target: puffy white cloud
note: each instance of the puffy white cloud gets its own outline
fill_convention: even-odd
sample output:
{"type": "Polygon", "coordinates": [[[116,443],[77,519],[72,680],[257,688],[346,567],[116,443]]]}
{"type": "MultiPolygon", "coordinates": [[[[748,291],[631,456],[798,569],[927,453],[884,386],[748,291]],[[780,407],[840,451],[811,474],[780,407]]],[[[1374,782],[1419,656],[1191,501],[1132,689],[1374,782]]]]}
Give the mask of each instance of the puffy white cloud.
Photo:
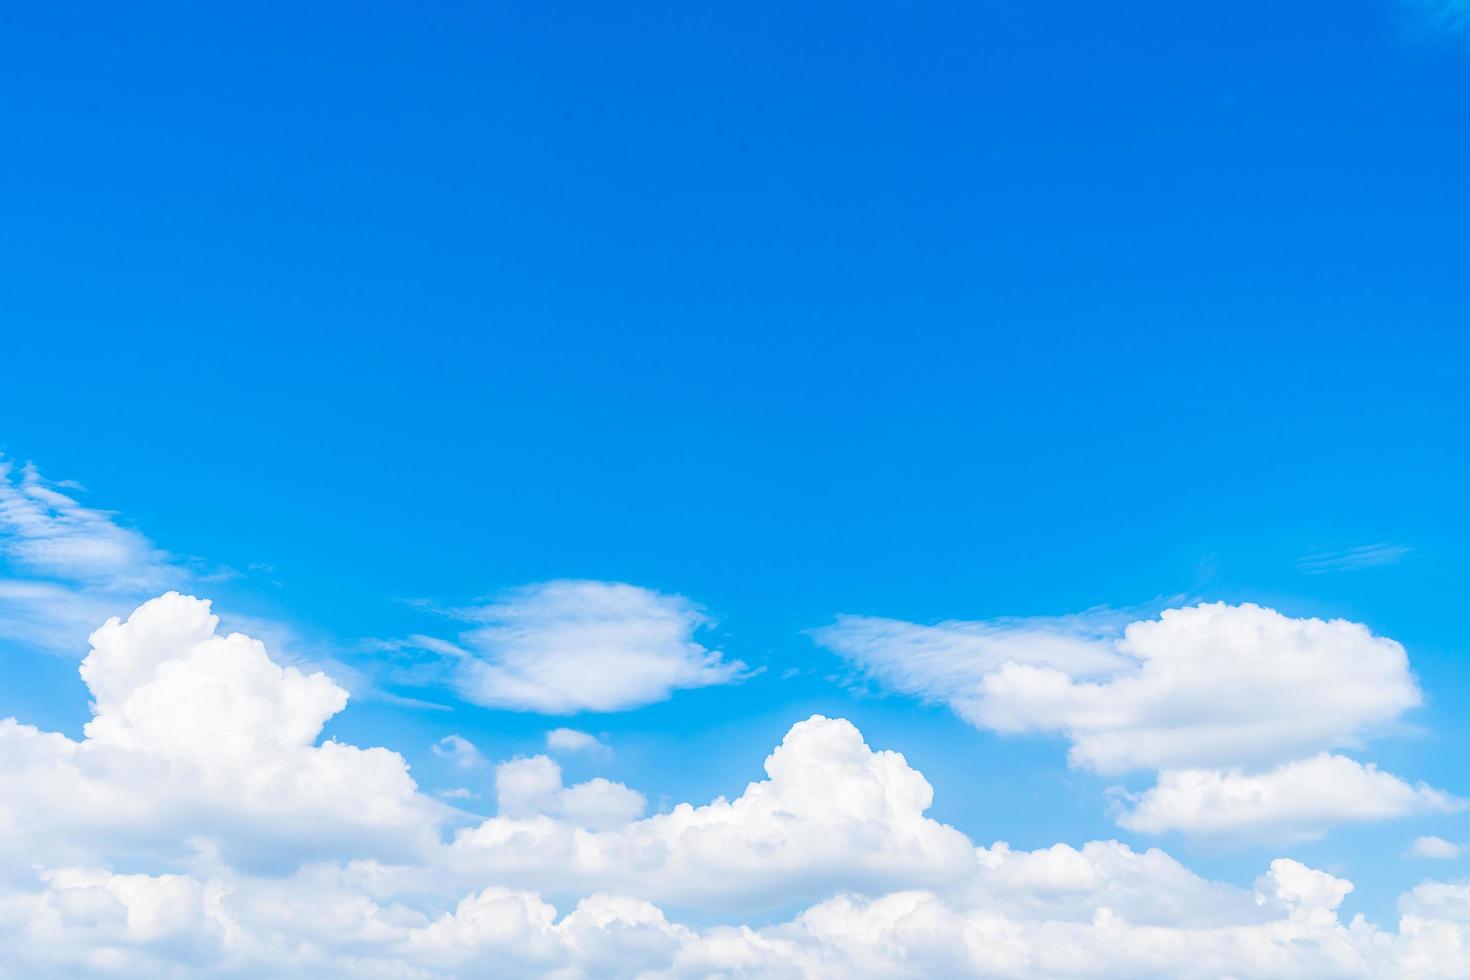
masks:
{"type": "Polygon", "coordinates": [[[1459,857],[1464,851],[1463,846],[1437,836],[1420,836],[1413,841],[1410,852],[1413,856],[1423,858],[1445,860],[1459,857]]]}
{"type": "Polygon", "coordinates": [[[530,893],[493,888],[466,897],[452,912],[409,934],[405,948],[415,960],[439,966],[475,968],[493,957],[496,976],[638,977],[671,962],[676,953],[694,934],[688,929],[670,924],[659,909],[648,903],[614,896],[594,895],[580,901],[573,911],[558,921],[556,909],[530,893]]]}
{"type": "Polygon", "coordinates": [[[33,465],[25,465],[17,476],[12,464],[0,459],[0,553],[20,569],[50,577],[96,583],[111,588],[156,588],[177,581],[178,573],[169,563],[169,556],[154,547],[146,537],[134,529],[121,526],[110,513],[86,507],[43,480],[33,465]]]}
{"type": "Polygon", "coordinates": [[[1377,821],[1426,812],[1447,812],[1465,807],[1463,801],[1422,784],[1413,786],[1373,766],[1340,755],[1322,754],[1306,760],[1285,764],[1261,775],[1247,775],[1238,770],[1166,770],[1160,774],[1156,785],[1143,794],[1118,822],[1133,830],[1155,833],[1171,830],[1191,832],[1228,832],[1288,839],[1320,838],[1330,826],[1345,822],[1377,821]]]}
{"type": "Polygon", "coordinates": [[[332,741],[315,744],[325,721],[344,707],[348,695],[324,676],[274,664],[260,643],[240,634],[221,636],[207,602],[171,592],[138,608],[126,622],[113,618],[92,634],[93,647],[79,671],[92,696],[92,715],[80,742],[7,719],[0,722],[0,823],[16,853],[47,861],[81,861],[110,845],[178,854],[184,837],[203,834],[238,856],[357,849],[406,854],[433,840],[440,807],[419,794],[402,757],[383,748],[362,749],[332,741]]]}
{"type": "MultiPolygon", "coordinates": [[[[564,914],[535,894],[497,886],[478,889],[437,912],[395,900],[373,867],[310,868],[287,878],[150,876],[74,870],[49,874],[36,891],[0,901],[0,937],[9,967],[30,980],[81,977],[408,977],[437,980],[468,976],[698,978],[718,977],[887,978],[922,976],[1129,978],[1403,978],[1464,976],[1467,904],[1465,886],[1426,882],[1404,897],[1399,932],[1389,933],[1358,919],[1344,924],[1336,911],[1352,884],[1290,860],[1276,860],[1251,891],[1221,886],[1230,906],[1202,921],[1190,910],[1176,916],[1165,902],[1146,922],[1106,903],[1107,871],[1084,888],[1095,897],[1070,909],[1019,901],[1019,889],[959,898],[922,890],[835,896],[778,925],[690,927],[671,922],[659,908],[639,899],[596,894],[583,897],[564,914]]],[[[1146,874],[1147,862],[1121,848],[1120,855],[1146,874]]],[[[1168,881],[1156,889],[1167,899],[1168,881]]]]}
{"type": "Polygon", "coordinates": [[[1421,702],[1403,647],[1391,640],[1374,636],[1365,626],[1341,620],[1295,619],[1259,606],[1214,604],[1164,611],[1158,619],[1129,624],[1117,648],[1134,661],[1134,669],[1097,681],[1076,678],[1051,668],[1011,663],[986,678],[977,716],[986,725],[1003,731],[1056,730],[1069,734],[1074,761],[1102,772],[1120,772],[1128,769],[1270,763],[1353,742],[1421,702]]]}
{"type": "Polygon", "coordinates": [[[1210,925],[1137,923],[1107,905],[1093,905],[1086,916],[1035,916],[999,903],[963,904],[930,892],[912,891],[873,897],[841,895],[813,907],[789,923],[762,930],[712,930],[684,948],[673,976],[735,976],[731,963],[756,976],[891,978],[915,976],[1201,978],[1394,976],[1379,965],[1395,965],[1391,938],[1362,924],[1344,928],[1334,911],[1351,884],[1290,861],[1278,860],[1258,884],[1254,911],[1210,925]]]}
{"type": "Polygon", "coordinates": [[[709,621],[688,599],[620,583],[562,580],[524,587],[488,605],[453,611],[455,615],[475,625],[456,645],[417,636],[411,642],[456,660],[456,683],[466,699],[486,706],[560,714],[582,711],[618,711],[666,699],[676,690],[729,683],[742,679],[747,672],[744,663],[728,660],[692,639],[709,621]]]}
{"type": "Polygon", "coordinates": [[[502,815],[456,834],[454,866],[477,869],[518,886],[548,889],[622,891],[659,901],[707,902],[726,907],[756,907],[827,894],[839,888],[889,888],[901,883],[934,886],[971,872],[977,861],[972,846],[961,833],[924,815],[932,801],[931,785],[896,752],[871,750],[850,722],[816,716],[794,726],[764,764],[769,779],[751,784],[733,801],[720,798],[700,807],[681,803],[668,812],[600,832],[529,812],[552,809],[520,802],[554,793],[561,775],[545,757],[513,763],[516,804],[508,808],[502,795],[502,815]]]}
{"type": "Polygon", "coordinates": [[[1153,619],[1135,621],[1120,629],[1105,613],[1060,619],[942,624],[933,628],[847,616],[815,636],[888,687],[947,704],[975,726],[1005,733],[1057,732],[1069,739],[1071,764],[1111,775],[1138,769],[1162,770],[1159,781],[1124,824],[1138,830],[1185,829],[1204,831],[1281,828],[1289,833],[1315,833],[1335,819],[1380,819],[1447,805],[1447,796],[1343,759],[1299,761],[1327,750],[1362,743],[1420,703],[1421,695],[1402,646],[1351,621],[1292,618],[1260,606],[1217,603],[1166,610],[1153,619]],[[1295,762],[1292,776],[1342,775],[1348,783],[1314,803],[1290,792],[1279,775],[1244,775],[1295,762]],[[1195,797],[1213,805],[1191,817],[1195,797]]]}

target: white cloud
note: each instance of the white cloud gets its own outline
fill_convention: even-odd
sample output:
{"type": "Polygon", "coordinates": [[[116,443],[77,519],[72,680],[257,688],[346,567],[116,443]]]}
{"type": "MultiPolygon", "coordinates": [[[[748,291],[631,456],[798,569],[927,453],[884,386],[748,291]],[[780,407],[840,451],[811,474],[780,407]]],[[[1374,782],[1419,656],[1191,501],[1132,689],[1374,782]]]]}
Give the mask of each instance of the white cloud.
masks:
{"type": "Polygon", "coordinates": [[[432,746],[432,751],[440,757],[452,759],[458,767],[468,769],[476,768],[486,765],[486,759],[472,742],[456,734],[452,734],[441,739],[432,746]]]}
{"type": "Polygon", "coordinates": [[[816,716],[794,726],[764,764],[769,779],[752,783],[733,801],[721,798],[701,806],[681,804],[668,811],[600,833],[542,815],[556,807],[527,803],[556,793],[561,772],[545,757],[514,763],[514,805],[507,807],[502,796],[501,815],[458,833],[453,845],[455,867],[477,870],[521,887],[630,892],[656,901],[713,902],[726,907],[760,907],[826,894],[843,887],[885,888],[903,884],[931,887],[965,874],[976,865],[974,851],[961,833],[923,815],[932,801],[932,788],[898,753],[872,751],[849,721],[816,716]]]}
{"type": "MultiPolygon", "coordinates": [[[[972,725],[1004,733],[1056,732],[1069,739],[1071,764],[1111,775],[1144,768],[1163,771],[1147,811],[1135,811],[1136,829],[1162,828],[1183,821],[1180,779],[1246,792],[1275,785],[1228,769],[1255,773],[1341,747],[1359,745],[1422,701],[1403,647],[1355,622],[1288,617],[1262,606],[1216,603],[1169,610],[1119,629],[1104,615],[995,623],[948,623],[932,627],[847,616],[815,634],[817,639],[892,689],[946,703],[972,725]],[[1169,818],[1142,816],[1167,803],[1169,818]]],[[[1251,829],[1290,828],[1302,816],[1288,793],[1272,792],[1252,806],[1238,805],[1190,823],[1195,831],[1227,830],[1230,818],[1251,829]],[[1264,812],[1267,798],[1286,808],[1274,819],[1264,812]]],[[[1339,804],[1336,811],[1344,820],[1411,812],[1434,795],[1406,788],[1399,807],[1339,804]]],[[[1353,783],[1405,786],[1394,777],[1375,771],[1353,783]]],[[[1325,806],[1314,820],[1332,816],[1325,806]]]]}
{"type": "Polygon", "coordinates": [[[42,576],[89,583],[109,589],[159,588],[178,581],[178,573],[168,557],[138,531],[119,525],[110,513],[85,507],[42,479],[33,465],[25,465],[16,476],[13,465],[0,459],[0,551],[16,567],[42,576]]]}
{"type": "Polygon", "coordinates": [[[1421,702],[1402,646],[1345,620],[1294,619],[1260,606],[1217,603],[1164,611],[1157,619],[1134,622],[1104,644],[1088,643],[1089,663],[1066,667],[1052,649],[1066,635],[1039,629],[1006,635],[981,670],[966,662],[952,670],[944,653],[920,660],[904,647],[873,644],[856,657],[840,625],[820,634],[821,640],[899,690],[931,696],[938,691],[967,721],[1001,732],[1056,731],[1070,738],[1072,763],[1109,774],[1140,768],[1261,764],[1284,761],[1351,743],[1421,702]]]}
{"type": "Polygon", "coordinates": [[[1420,836],[1413,841],[1410,852],[1414,857],[1433,859],[1453,859],[1459,857],[1464,851],[1463,846],[1437,836],[1420,836]]]}
{"type": "Polygon", "coordinates": [[[548,731],[545,736],[547,749],[555,752],[568,753],[605,752],[609,749],[601,740],[594,736],[577,730],[563,727],[548,731]]]}
{"type": "Polygon", "coordinates": [[[7,829],[0,856],[9,848],[43,862],[87,860],[110,845],[158,855],[179,854],[181,841],[191,834],[208,834],[239,860],[264,859],[275,853],[413,853],[432,839],[439,805],[419,795],[402,757],[384,749],[360,749],[333,741],[314,744],[325,721],[344,707],[348,694],[324,676],[274,664],[261,644],[241,634],[219,635],[208,603],[171,592],[136,609],[126,622],[113,618],[92,634],[92,649],[79,669],[92,697],[92,715],[80,742],[7,719],[0,722],[0,825],[7,829]]]}
{"type": "Polygon", "coordinates": [[[543,976],[563,971],[560,975],[580,977],[636,977],[667,963],[693,934],[690,930],[669,924],[660,910],[648,903],[612,896],[594,895],[582,900],[572,912],[558,921],[556,909],[532,894],[492,887],[462,900],[452,912],[409,934],[406,947],[415,960],[450,968],[477,967],[493,956],[496,976],[543,976]]]}
{"type": "Polygon", "coordinates": [[[1339,823],[1377,821],[1428,812],[1446,812],[1464,808],[1464,802],[1425,785],[1412,786],[1386,772],[1339,755],[1323,754],[1304,760],[1285,764],[1262,775],[1247,775],[1237,770],[1166,770],[1159,775],[1157,785],[1145,792],[1119,821],[1125,828],[1152,833],[1176,830],[1194,833],[1228,832],[1282,839],[1311,839],[1321,837],[1329,827],[1339,823]]]}
{"type": "Polygon", "coordinates": [[[461,645],[418,643],[442,653],[448,649],[456,659],[456,680],[466,699],[486,706],[559,714],[583,711],[619,711],[666,699],[676,690],[736,682],[746,676],[745,664],[728,660],[692,639],[709,621],[688,599],[620,583],[588,581],[554,581],[515,590],[492,604],[456,611],[460,617],[476,625],[461,637],[461,645]]]}
{"type": "Polygon", "coordinates": [[[641,817],[647,803],[642,794],[619,783],[597,778],[568,787],[563,785],[561,767],[547,756],[539,755],[511,760],[497,765],[495,779],[498,811],[501,817],[512,820],[531,820],[542,816],[560,818],[572,826],[597,830],[622,826],[641,817]]]}
{"type": "Polygon", "coordinates": [[[846,658],[885,686],[905,693],[956,706],[972,704],[985,678],[1008,661],[1053,668],[1077,675],[1106,675],[1129,667],[1129,661],[1116,650],[1116,637],[1128,620],[1113,612],[1096,611],[1075,616],[1048,618],[1010,618],[987,622],[947,621],[932,627],[884,618],[842,615],[831,626],[811,631],[813,638],[846,658]]]}
{"type": "Polygon", "coordinates": [[[871,980],[911,976],[1353,978],[1457,977],[1470,972],[1470,887],[1427,881],[1402,898],[1398,932],[1337,915],[1350,882],[1289,860],[1276,860],[1251,890],[1202,879],[1162,852],[1107,841],[1018,852],[1001,843],[984,848],[926,815],[933,790],[898,753],[872,750],[849,722],[817,716],[795,725],[766,761],[766,776],[739,795],[635,820],[631,790],[601,779],[568,787],[548,757],[513,760],[497,768],[499,815],[445,840],[449,812],[420,795],[396,752],[318,741],[323,721],[342,708],[347,695],[325,678],[274,663],[260,644],[242,635],[220,636],[207,602],[169,594],[100,629],[82,670],[96,706],[81,741],[8,720],[0,725],[0,960],[6,975],[36,980],[95,978],[388,978],[447,980],[492,970],[497,977],[778,977],[871,980]],[[789,922],[743,926],[733,910],[813,901],[789,922]],[[654,902],[688,906],[703,924],[683,925],[654,902]],[[600,821],[622,801],[616,827],[600,821]]]}

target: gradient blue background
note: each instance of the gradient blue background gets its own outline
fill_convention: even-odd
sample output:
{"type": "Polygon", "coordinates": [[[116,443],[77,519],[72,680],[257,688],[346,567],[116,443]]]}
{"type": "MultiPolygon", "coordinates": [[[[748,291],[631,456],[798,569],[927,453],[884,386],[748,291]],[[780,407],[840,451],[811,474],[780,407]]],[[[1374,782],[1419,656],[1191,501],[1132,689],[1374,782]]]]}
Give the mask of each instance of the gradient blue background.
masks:
{"type": "MultiPolygon", "coordinates": [[[[11,5],[0,30],[0,449],[86,486],[85,502],[116,510],[168,550],[251,572],[214,590],[218,605],[288,620],[354,658],[360,639],[447,628],[401,600],[457,602],[548,577],[612,578],[695,598],[720,621],[707,642],[766,671],[743,686],[688,692],[641,711],[560,721],[469,707],[441,691],[400,690],[452,706],[441,713],[363,699],[331,724],[337,737],[402,750],[430,789],[460,780],[427,746],[456,731],[496,756],[534,750],[553,723],[609,733],[618,755],[600,771],[671,801],[737,793],[789,724],[815,710],[852,717],[875,746],[899,749],[936,784],[935,815],[977,837],[1029,847],[1124,835],[1110,822],[1099,778],[1066,770],[1062,740],[997,738],[906,699],[865,696],[802,632],[845,612],[924,620],[1060,613],[1176,597],[1261,601],[1293,614],[1347,615],[1405,643],[1429,697],[1417,735],[1378,743],[1372,755],[1391,771],[1466,795],[1467,428],[1470,412],[1470,41],[1390,2],[1295,3],[588,3],[11,5]],[[1304,574],[1303,554],[1380,542],[1411,548],[1401,563],[1336,574],[1304,574]]],[[[1441,818],[1334,831],[1325,842],[1285,848],[1159,840],[1198,871],[1248,883],[1277,854],[1294,855],[1359,883],[1346,908],[1393,922],[1392,896],[1427,872],[1400,857],[1415,833],[1465,833],[1465,819],[1441,818]]],[[[76,732],[87,713],[74,663],[9,648],[0,712],[76,732]]]]}

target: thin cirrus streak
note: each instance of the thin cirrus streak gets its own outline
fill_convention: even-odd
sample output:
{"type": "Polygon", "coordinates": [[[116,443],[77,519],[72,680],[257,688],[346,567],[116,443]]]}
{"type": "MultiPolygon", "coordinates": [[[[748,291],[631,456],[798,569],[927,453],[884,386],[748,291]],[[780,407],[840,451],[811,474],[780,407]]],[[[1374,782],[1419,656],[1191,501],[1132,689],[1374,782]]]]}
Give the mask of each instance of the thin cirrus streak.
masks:
{"type": "Polygon", "coordinates": [[[1316,552],[1309,553],[1298,560],[1297,567],[1300,571],[1310,574],[1321,574],[1354,571],[1367,568],[1396,564],[1409,556],[1413,550],[1409,546],[1387,543],[1378,543],[1348,548],[1336,551],[1316,552]]]}

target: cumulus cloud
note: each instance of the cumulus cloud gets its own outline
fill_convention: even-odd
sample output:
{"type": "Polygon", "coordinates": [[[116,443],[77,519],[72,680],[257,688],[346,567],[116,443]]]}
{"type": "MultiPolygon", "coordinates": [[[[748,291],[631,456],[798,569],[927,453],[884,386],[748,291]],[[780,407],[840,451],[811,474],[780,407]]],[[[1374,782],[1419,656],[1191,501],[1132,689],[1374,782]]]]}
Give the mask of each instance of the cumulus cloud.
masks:
{"type": "Polygon", "coordinates": [[[1375,767],[1338,755],[1322,754],[1306,760],[1285,764],[1260,776],[1247,775],[1237,770],[1169,770],[1160,774],[1157,784],[1142,795],[1119,822],[1129,829],[1153,833],[1174,830],[1193,832],[1230,832],[1265,836],[1275,839],[1312,839],[1322,837],[1329,827],[1340,823],[1376,821],[1429,812],[1447,812],[1464,808],[1465,802],[1423,784],[1413,786],[1375,767]]]}
{"type": "MultiPolygon", "coordinates": [[[[759,908],[824,894],[843,887],[885,888],[904,883],[932,886],[964,874],[976,864],[973,849],[961,833],[924,815],[932,801],[932,787],[897,752],[870,750],[857,729],[846,721],[815,716],[794,726],[764,764],[768,779],[749,784],[736,800],[717,799],[702,806],[679,804],[670,811],[599,833],[543,816],[532,817],[520,806],[457,834],[453,844],[456,866],[477,869],[525,887],[629,891],[660,902],[710,902],[731,908],[759,908]]],[[[547,759],[516,771],[518,781],[553,790],[556,784],[547,759]]]]}
{"type": "Polygon", "coordinates": [[[1002,732],[1061,732],[1070,739],[1072,763],[1110,774],[1146,768],[1274,763],[1351,743],[1422,701],[1402,646],[1352,622],[1292,618],[1261,606],[1216,603],[1163,611],[1158,618],[1130,623],[1118,636],[1089,641],[1065,663],[1053,647],[1075,636],[1041,628],[1005,634],[982,666],[966,659],[953,670],[943,646],[915,655],[911,645],[853,644],[841,623],[818,634],[819,639],[896,689],[931,697],[940,692],[960,715],[978,726],[1002,732]]]}
{"type": "MultiPolygon", "coordinates": [[[[1214,603],[1174,609],[1118,628],[1104,616],[983,623],[948,623],[930,627],[845,616],[815,638],[891,689],[946,703],[975,726],[1003,733],[1058,733],[1069,739],[1071,764],[1110,775],[1140,769],[1161,771],[1161,785],[1147,802],[1149,814],[1167,802],[1174,819],[1134,817],[1138,829],[1181,825],[1182,784],[1247,795],[1276,786],[1268,770],[1333,749],[1361,744],[1422,701],[1403,646],[1350,621],[1290,617],[1259,605],[1214,603]]],[[[1250,807],[1236,805],[1211,818],[1191,821],[1193,830],[1225,829],[1231,817],[1255,829],[1291,826],[1301,815],[1284,792],[1269,792],[1250,807]],[[1269,799],[1285,808],[1274,821],[1261,810],[1269,799]]],[[[1353,786],[1363,790],[1369,782],[1404,787],[1399,807],[1351,806],[1339,799],[1338,813],[1347,820],[1363,814],[1395,815],[1427,806],[1434,791],[1416,792],[1392,776],[1359,768],[1353,786]]],[[[1344,771],[1357,764],[1342,758],[1333,764],[1344,771]]]]}
{"type": "Polygon", "coordinates": [[[416,644],[454,658],[456,682],[464,698],[486,706],[555,714],[624,710],[668,698],[676,690],[736,682],[748,673],[743,662],[727,660],[694,640],[695,633],[709,624],[706,616],[687,599],[621,583],[589,581],[553,581],[516,590],[489,604],[455,611],[457,616],[473,625],[456,644],[416,637],[416,644]]]}
{"type": "Polygon", "coordinates": [[[222,636],[208,602],[170,592],[139,607],[125,622],[115,617],[91,634],[92,649],[79,668],[92,698],[92,714],[80,742],[7,719],[0,722],[0,824],[14,848],[39,860],[79,860],[111,845],[165,854],[193,833],[212,836],[238,858],[275,852],[334,853],[353,847],[361,852],[403,854],[423,845],[438,806],[419,795],[402,757],[385,749],[361,749],[332,741],[315,744],[324,722],[344,707],[348,694],[323,675],[275,665],[259,642],[238,633],[222,636]]]}
{"type": "Polygon", "coordinates": [[[396,752],[320,740],[322,724],[345,705],[347,694],[325,677],[275,663],[259,642],[238,634],[222,635],[207,602],[170,593],[97,630],[82,671],[95,707],[80,741],[7,719],[0,727],[0,960],[6,975],[36,980],[87,978],[456,978],[493,971],[497,977],[697,977],[890,978],[914,976],[1069,977],[1454,977],[1470,971],[1470,893],[1464,885],[1426,881],[1402,898],[1396,933],[1337,913],[1352,883],[1293,861],[1276,859],[1251,889],[1203,879],[1157,848],[1139,852],[1115,840],[1018,852],[1001,842],[984,848],[927,815],[933,790],[900,754],[871,748],[850,722],[816,716],[796,724],[766,761],[766,776],[737,796],[641,818],[642,796],[603,779],[567,786],[555,761],[545,756],[511,760],[496,768],[497,816],[453,832],[455,816],[421,796],[396,752]],[[742,911],[809,901],[807,910],[776,924],[742,925],[742,911]],[[685,925],[667,908],[692,909],[701,924],[685,925]]]}

